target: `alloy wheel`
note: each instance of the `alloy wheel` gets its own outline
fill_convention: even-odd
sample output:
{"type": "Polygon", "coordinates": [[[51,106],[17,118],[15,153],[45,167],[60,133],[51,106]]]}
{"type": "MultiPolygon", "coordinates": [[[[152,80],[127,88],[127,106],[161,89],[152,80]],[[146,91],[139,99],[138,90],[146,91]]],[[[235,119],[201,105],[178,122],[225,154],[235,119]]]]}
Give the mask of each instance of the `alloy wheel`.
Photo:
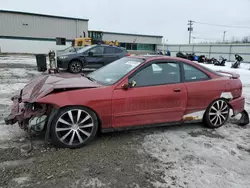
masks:
{"type": "Polygon", "coordinates": [[[64,113],[58,118],[55,129],[56,135],[60,141],[67,145],[71,146],[74,145],[79,145],[85,142],[91,135],[94,127],[94,123],[93,119],[89,113],[81,109],[73,109],[75,110],[70,110],[64,113]]]}
{"type": "Polygon", "coordinates": [[[77,73],[81,71],[81,64],[80,66],[79,62],[74,62],[71,64],[71,68],[72,72],[77,73]]]}
{"type": "Polygon", "coordinates": [[[215,127],[218,127],[222,125],[226,122],[229,115],[229,107],[226,101],[222,100],[217,100],[217,101],[213,103],[213,104],[209,110],[209,120],[211,124],[215,127]]]}

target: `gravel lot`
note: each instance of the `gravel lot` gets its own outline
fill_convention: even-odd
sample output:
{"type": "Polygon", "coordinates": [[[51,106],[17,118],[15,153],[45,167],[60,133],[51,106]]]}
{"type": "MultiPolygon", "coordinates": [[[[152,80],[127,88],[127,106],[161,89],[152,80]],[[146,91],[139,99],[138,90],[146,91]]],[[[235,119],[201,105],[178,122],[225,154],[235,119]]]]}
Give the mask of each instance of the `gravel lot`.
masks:
{"type": "MultiPolygon", "coordinates": [[[[26,132],[21,131],[17,125],[11,126],[4,125],[3,117],[8,114],[8,109],[11,102],[10,97],[13,92],[21,88],[31,79],[40,74],[36,70],[35,56],[0,56],[0,173],[0,187],[35,187],[39,188],[46,187],[88,187],[133,188],[162,187],[219,188],[249,188],[250,180],[250,133],[249,126],[242,128],[229,122],[224,126],[215,130],[209,130],[198,124],[175,126],[162,128],[104,134],[100,135],[90,144],[80,149],[57,149],[50,145],[45,149],[43,140],[44,135],[37,136],[34,141],[34,149],[28,155],[26,151],[29,145],[26,132]]],[[[246,109],[250,112],[250,73],[247,66],[242,65],[241,69],[235,70],[241,74],[246,100],[246,109]]],[[[221,70],[228,70],[228,67],[222,67],[221,70]]]]}

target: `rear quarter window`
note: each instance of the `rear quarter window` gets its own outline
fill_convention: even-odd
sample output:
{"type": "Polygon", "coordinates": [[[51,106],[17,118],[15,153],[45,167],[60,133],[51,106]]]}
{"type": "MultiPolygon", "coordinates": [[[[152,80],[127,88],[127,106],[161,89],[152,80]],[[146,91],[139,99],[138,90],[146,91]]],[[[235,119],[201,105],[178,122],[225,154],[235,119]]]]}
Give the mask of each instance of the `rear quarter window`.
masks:
{"type": "Polygon", "coordinates": [[[115,48],[115,53],[122,53],[123,51],[123,49],[117,48],[115,48]]]}
{"type": "Polygon", "coordinates": [[[104,50],[105,54],[109,54],[116,53],[116,48],[112,47],[105,47],[105,52],[104,50]]]}
{"type": "Polygon", "coordinates": [[[202,69],[206,69],[205,70],[214,74],[218,76],[224,76],[218,72],[211,69],[203,65],[200,65],[202,69]]]}
{"type": "Polygon", "coordinates": [[[184,80],[187,81],[194,81],[205,80],[209,79],[209,76],[199,69],[194,66],[187,64],[183,64],[184,74],[184,80]]]}

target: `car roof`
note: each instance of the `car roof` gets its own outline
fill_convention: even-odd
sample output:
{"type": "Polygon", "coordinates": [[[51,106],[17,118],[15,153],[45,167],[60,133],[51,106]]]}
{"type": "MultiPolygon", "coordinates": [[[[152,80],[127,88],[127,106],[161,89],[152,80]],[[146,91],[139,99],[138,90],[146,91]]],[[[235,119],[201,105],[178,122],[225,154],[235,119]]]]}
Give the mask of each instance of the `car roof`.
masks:
{"type": "Polygon", "coordinates": [[[95,44],[90,46],[99,46],[112,47],[118,48],[125,49],[125,48],[118,46],[105,44],[95,44]]]}
{"type": "Polygon", "coordinates": [[[199,64],[187,59],[176,57],[167,56],[161,55],[136,55],[132,56],[126,56],[130,58],[135,58],[142,59],[150,61],[155,60],[160,60],[177,61],[186,63],[202,69],[206,71],[204,72],[209,72],[210,74],[217,75],[218,77],[218,73],[215,71],[199,64]]]}
{"type": "Polygon", "coordinates": [[[162,55],[132,55],[134,56],[129,56],[127,57],[136,58],[148,60],[167,60],[180,61],[189,63],[193,63],[189,60],[177,57],[166,56],[162,55]]]}

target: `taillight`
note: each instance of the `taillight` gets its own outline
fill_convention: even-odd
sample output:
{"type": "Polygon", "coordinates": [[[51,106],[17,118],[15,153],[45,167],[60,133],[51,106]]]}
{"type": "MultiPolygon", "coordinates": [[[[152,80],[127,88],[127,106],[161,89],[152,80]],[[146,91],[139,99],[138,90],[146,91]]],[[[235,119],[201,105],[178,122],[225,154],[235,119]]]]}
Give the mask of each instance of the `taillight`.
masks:
{"type": "Polygon", "coordinates": [[[127,52],[126,56],[130,56],[132,54],[128,53],[127,52]]]}

